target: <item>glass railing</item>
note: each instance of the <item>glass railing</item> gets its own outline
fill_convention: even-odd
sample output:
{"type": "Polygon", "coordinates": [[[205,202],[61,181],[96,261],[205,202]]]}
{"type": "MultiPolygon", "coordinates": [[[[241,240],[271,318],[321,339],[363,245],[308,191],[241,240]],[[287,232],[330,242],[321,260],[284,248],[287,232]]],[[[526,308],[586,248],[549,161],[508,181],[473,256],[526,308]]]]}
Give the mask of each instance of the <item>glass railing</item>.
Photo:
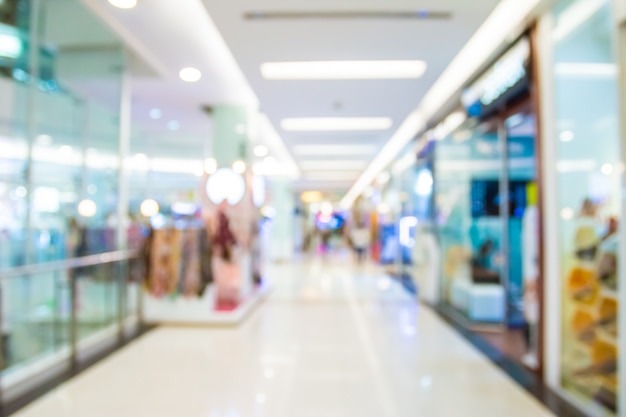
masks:
{"type": "Polygon", "coordinates": [[[82,358],[87,350],[95,349],[98,345],[122,339],[127,329],[137,324],[139,316],[139,277],[143,276],[142,263],[137,257],[137,251],[118,251],[61,261],[32,265],[0,271],[0,328],[2,332],[0,355],[0,389],[8,390],[54,367],[76,365],[80,354],[82,358]]]}

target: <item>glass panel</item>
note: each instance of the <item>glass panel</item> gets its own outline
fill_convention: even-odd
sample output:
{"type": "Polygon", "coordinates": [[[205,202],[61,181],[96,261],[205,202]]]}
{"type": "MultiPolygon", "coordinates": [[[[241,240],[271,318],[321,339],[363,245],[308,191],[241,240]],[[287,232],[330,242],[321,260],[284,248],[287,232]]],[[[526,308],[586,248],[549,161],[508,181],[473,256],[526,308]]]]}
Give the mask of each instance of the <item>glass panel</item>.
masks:
{"type": "Polygon", "coordinates": [[[120,42],[77,0],[54,0],[40,1],[37,15],[31,16],[34,1],[0,1],[0,35],[15,38],[15,50],[0,50],[0,145],[3,150],[0,159],[0,269],[36,262],[44,262],[112,250],[116,247],[114,229],[117,195],[119,86],[123,57],[120,42]],[[79,201],[91,199],[96,210],[92,215],[79,215],[79,201]],[[38,30],[33,40],[29,29],[31,20],[36,23],[38,30]]]}
{"type": "Polygon", "coordinates": [[[5,39],[13,39],[13,42],[6,40],[0,53],[0,147],[1,151],[0,156],[0,269],[26,263],[25,255],[26,241],[25,226],[27,222],[28,194],[27,174],[28,144],[28,132],[27,123],[29,106],[27,99],[29,89],[25,82],[29,50],[28,33],[29,35],[30,11],[27,2],[5,1],[0,3],[0,34],[5,39]]]}
{"type": "Polygon", "coordinates": [[[3,348],[3,375],[9,376],[25,368],[58,353],[65,347],[65,355],[69,354],[70,328],[70,292],[68,275],[66,271],[58,271],[4,280],[2,284],[3,348]]]}
{"type": "Polygon", "coordinates": [[[508,233],[509,237],[508,254],[509,281],[507,291],[508,326],[514,328],[527,328],[523,333],[525,338],[525,349],[529,354],[524,363],[537,364],[537,337],[539,314],[539,294],[537,285],[540,271],[539,258],[539,218],[535,140],[536,134],[536,123],[535,116],[528,112],[520,112],[509,117],[506,121],[508,149],[508,158],[509,204],[508,233]]]}
{"type": "Polygon", "coordinates": [[[620,197],[621,193],[620,176],[624,168],[620,160],[620,149],[618,107],[618,73],[613,52],[615,43],[612,34],[613,23],[610,0],[561,2],[555,14],[554,41],[555,64],[554,71],[557,132],[558,207],[560,218],[559,245],[563,287],[562,356],[562,385],[592,408],[615,411],[617,407],[618,380],[617,376],[618,358],[618,260],[617,249],[620,243],[617,232],[621,207],[620,197]],[[578,19],[582,10],[586,19],[578,19]]]}
{"type": "Polygon", "coordinates": [[[98,265],[91,267],[78,269],[75,271],[77,282],[77,318],[78,328],[77,332],[79,341],[87,340],[94,337],[99,340],[98,336],[115,334],[119,308],[119,282],[117,278],[122,274],[126,277],[127,262],[98,265]]]}
{"type": "Polygon", "coordinates": [[[436,148],[436,191],[437,219],[442,261],[442,300],[474,322],[503,323],[505,316],[505,272],[503,268],[502,240],[503,230],[500,199],[501,178],[503,166],[501,148],[496,124],[486,123],[476,125],[476,121],[470,121],[439,143],[436,148]]]}

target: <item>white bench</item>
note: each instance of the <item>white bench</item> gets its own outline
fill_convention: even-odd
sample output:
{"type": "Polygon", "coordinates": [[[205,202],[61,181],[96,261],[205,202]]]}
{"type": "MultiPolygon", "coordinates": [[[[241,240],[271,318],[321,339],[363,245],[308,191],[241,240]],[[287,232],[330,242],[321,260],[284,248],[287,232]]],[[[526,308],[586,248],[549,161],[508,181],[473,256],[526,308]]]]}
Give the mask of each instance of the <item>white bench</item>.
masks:
{"type": "Polygon", "coordinates": [[[500,322],[504,321],[505,315],[505,292],[503,286],[496,284],[475,284],[459,279],[453,280],[451,291],[451,302],[454,307],[466,313],[471,320],[482,322],[500,322]]]}

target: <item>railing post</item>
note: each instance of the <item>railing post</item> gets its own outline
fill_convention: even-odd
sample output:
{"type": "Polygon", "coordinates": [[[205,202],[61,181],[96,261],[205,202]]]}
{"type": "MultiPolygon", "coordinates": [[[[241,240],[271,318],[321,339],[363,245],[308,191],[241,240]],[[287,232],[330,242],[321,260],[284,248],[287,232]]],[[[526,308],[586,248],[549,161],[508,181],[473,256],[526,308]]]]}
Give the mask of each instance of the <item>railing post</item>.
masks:
{"type": "Polygon", "coordinates": [[[71,372],[75,372],[78,368],[78,316],[78,310],[77,303],[78,299],[77,294],[77,278],[76,280],[75,270],[71,270],[70,277],[70,349],[71,372]]]}

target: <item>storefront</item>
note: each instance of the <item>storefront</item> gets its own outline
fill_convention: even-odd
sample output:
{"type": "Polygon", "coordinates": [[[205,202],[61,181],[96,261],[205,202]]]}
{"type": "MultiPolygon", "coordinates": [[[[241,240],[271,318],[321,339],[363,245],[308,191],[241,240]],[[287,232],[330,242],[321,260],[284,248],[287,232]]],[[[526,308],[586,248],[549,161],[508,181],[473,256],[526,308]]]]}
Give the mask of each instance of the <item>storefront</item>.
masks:
{"type": "Polygon", "coordinates": [[[619,101],[626,84],[618,75],[626,55],[618,56],[626,44],[626,24],[616,16],[626,16],[626,2],[606,0],[562,0],[547,11],[527,34],[516,41],[459,95],[461,104],[430,132],[435,144],[434,173],[435,181],[434,214],[441,259],[440,283],[441,311],[465,327],[480,334],[503,355],[533,370],[566,400],[591,416],[626,415],[625,395],[619,395],[619,380],[625,377],[626,367],[618,358],[626,343],[625,312],[619,301],[626,298],[624,276],[626,269],[619,259],[626,250],[622,244],[624,230],[619,225],[625,209],[622,199],[626,154],[620,139],[625,132],[624,104],[619,101]]]}
{"type": "Polygon", "coordinates": [[[485,337],[512,359],[522,361],[532,369],[540,368],[537,338],[540,323],[538,292],[540,287],[539,214],[538,164],[539,156],[534,81],[532,68],[533,54],[530,36],[525,35],[512,45],[488,70],[462,92],[462,107],[445,119],[433,132],[436,143],[434,171],[436,180],[436,221],[441,251],[441,296],[443,310],[467,327],[475,329],[487,329],[485,337]]]}

